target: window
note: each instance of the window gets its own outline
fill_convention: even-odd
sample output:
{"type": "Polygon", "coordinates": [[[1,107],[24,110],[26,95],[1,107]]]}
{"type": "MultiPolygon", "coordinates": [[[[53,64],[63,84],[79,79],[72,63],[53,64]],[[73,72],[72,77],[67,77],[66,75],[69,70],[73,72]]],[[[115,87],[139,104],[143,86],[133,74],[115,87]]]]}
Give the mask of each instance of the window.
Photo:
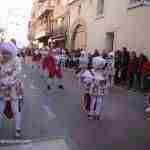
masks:
{"type": "Polygon", "coordinates": [[[143,3],[147,2],[150,3],[150,0],[130,0],[130,2],[131,4],[136,3],[143,2],[143,3]]]}
{"type": "Polygon", "coordinates": [[[97,15],[103,15],[104,13],[104,0],[97,0],[97,15]]]}
{"type": "Polygon", "coordinates": [[[81,13],[81,10],[82,8],[80,4],[78,7],[78,15],[82,14],[81,13]]]}
{"type": "Polygon", "coordinates": [[[144,0],[144,3],[150,4],[150,0],[144,0]]]}
{"type": "Polygon", "coordinates": [[[133,4],[141,2],[143,0],[130,0],[130,4],[133,4]]]}
{"type": "Polygon", "coordinates": [[[150,0],[129,0],[129,8],[133,8],[141,6],[150,5],[150,0]]]}

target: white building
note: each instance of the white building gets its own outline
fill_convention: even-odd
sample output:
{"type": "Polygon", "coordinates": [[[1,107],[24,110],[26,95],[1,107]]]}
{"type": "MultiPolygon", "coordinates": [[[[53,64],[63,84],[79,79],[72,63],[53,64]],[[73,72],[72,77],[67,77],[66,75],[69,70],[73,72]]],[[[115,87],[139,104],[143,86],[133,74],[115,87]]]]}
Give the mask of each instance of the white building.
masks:
{"type": "Polygon", "coordinates": [[[93,49],[107,49],[111,50],[112,49],[116,50],[117,49],[121,49],[124,45],[131,50],[135,50],[139,52],[146,50],[148,51],[150,47],[150,22],[149,18],[150,12],[150,0],[71,0],[68,2],[69,6],[68,15],[69,13],[68,19],[70,38],[70,47],[75,49],[78,48],[86,48],[90,50],[93,49]]]}

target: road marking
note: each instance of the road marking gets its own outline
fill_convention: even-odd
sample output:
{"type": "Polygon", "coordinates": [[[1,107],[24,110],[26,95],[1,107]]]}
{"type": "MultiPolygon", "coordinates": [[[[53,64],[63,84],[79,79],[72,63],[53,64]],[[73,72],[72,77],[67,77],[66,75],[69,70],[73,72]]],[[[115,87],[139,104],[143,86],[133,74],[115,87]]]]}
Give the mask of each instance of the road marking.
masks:
{"type": "Polygon", "coordinates": [[[27,78],[27,75],[25,74],[24,73],[23,78],[27,78]]]}
{"type": "Polygon", "coordinates": [[[30,88],[35,90],[39,90],[40,89],[33,84],[30,84],[30,88]]]}

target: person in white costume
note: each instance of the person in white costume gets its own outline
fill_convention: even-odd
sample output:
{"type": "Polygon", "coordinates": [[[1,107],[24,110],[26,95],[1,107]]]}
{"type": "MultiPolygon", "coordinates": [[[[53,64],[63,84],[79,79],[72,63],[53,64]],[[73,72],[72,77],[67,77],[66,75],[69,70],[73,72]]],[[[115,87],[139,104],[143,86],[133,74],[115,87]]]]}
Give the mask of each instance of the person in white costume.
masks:
{"type": "Polygon", "coordinates": [[[91,119],[94,119],[99,120],[101,115],[103,99],[106,93],[107,93],[106,86],[106,81],[104,77],[104,68],[106,63],[105,59],[101,58],[103,57],[98,56],[93,59],[93,66],[94,70],[93,72],[94,80],[91,85],[90,88],[90,93],[89,91],[91,98],[90,108],[90,112],[89,114],[91,119]]]}
{"type": "Polygon", "coordinates": [[[82,65],[80,64],[81,69],[79,75],[78,73],[79,81],[79,82],[84,91],[81,101],[81,106],[82,110],[88,114],[90,113],[90,105],[91,101],[90,90],[91,85],[94,79],[94,75],[92,69],[91,69],[89,65],[88,67],[88,61],[84,61],[84,64],[82,60],[83,65],[82,63],[82,65]]]}
{"type": "Polygon", "coordinates": [[[114,62],[114,53],[112,52],[111,51],[108,55],[108,59],[107,57],[106,62],[105,71],[104,72],[106,81],[106,85],[108,88],[112,88],[114,84],[114,77],[115,73],[114,62]]]}
{"type": "Polygon", "coordinates": [[[0,43],[0,124],[2,124],[2,120],[4,115],[8,118],[10,119],[12,118],[14,119],[16,132],[15,132],[16,137],[19,137],[21,132],[21,114],[19,111],[19,104],[18,97],[16,89],[17,77],[18,75],[21,71],[21,64],[18,58],[17,57],[17,53],[18,51],[16,47],[13,43],[0,43]]]}
{"type": "Polygon", "coordinates": [[[84,50],[83,52],[82,50],[81,55],[79,58],[79,66],[77,70],[76,69],[76,74],[81,74],[86,70],[89,63],[88,55],[84,50]]]}

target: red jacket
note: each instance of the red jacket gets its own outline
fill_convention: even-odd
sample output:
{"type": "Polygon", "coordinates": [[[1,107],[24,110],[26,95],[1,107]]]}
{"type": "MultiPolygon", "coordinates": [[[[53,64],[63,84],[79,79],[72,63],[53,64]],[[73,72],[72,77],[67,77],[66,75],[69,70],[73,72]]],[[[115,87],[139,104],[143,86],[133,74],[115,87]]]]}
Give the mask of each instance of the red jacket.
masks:
{"type": "Polygon", "coordinates": [[[50,77],[54,77],[56,73],[56,61],[53,55],[51,54],[50,53],[46,59],[46,67],[48,71],[50,77]]]}
{"type": "Polygon", "coordinates": [[[150,61],[146,62],[143,64],[141,74],[142,72],[142,77],[144,77],[146,75],[150,74],[150,61]]]}
{"type": "Polygon", "coordinates": [[[139,60],[135,59],[131,61],[130,61],[128,65],[128,77],[129,77],[131,73],[136,73],[138,69],[138,61],[139,60]]]}
{"type": "Polygon", "coordinates": [[[57,66],[55,57],[54,57],[52,53],[49,53],[49,55],[43,59],[42,66],[43,70],[47,69],[49,74],[49,77],[53,77],[56,76],[58,78],[62,78],[62,72],[60,67],[58,66],[57,66]]]}

